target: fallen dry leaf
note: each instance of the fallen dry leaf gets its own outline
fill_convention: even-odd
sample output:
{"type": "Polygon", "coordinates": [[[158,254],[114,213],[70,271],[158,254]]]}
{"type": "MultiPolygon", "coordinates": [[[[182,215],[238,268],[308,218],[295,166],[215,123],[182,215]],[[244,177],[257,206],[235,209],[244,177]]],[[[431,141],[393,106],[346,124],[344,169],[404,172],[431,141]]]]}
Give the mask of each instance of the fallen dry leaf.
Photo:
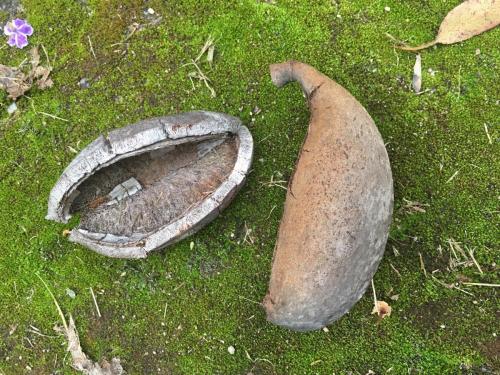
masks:
{"type": "Polygon", "coordinates": [[[118,375],[125,374],[119,359],[115,358],[114,357],[110,363],[103,359],[100,364],[96,363],[89,359],[83,351],[80,344],[78,333],[76,329],[74,321],[71,315],[70,315],[68,327],[64,327],[64,332],[68,341],[68,351],[70,352],[72,359],[72,365],[76,370],[80,371],[86,375],[118,375]]]}
{"type": "Polygon", "coordinates": [[[472,37],[495,27],[500,24],[500,1],[496,0],[467,0],[456,7],[449,12],[442,22],[435,40],[416,47],[403,46],[399,47],[404,50],[411,51],[416,51],[438,44],[451,44],[466,40],[472,37]]]}
{"type": "Polygon", "coordinates": [[[377,301],[376,304],[373,309],[372,314],[376,314],[382,319],[387,316],[390,316],[391,314],[392,309],[390,305],[384,301],[377,301]]]}
{"type": "Polygon", "coordinates": [[[18,69],[14,67],[10,67],[0,64],[0,89],[5,90],[9,94],[9,98],[16,99],[21,96],[32,87],[30,83],[26,82],[27,76],[23,72],[18,69]]]}
{"type": "Polygon", "coordinates": [[[40,57],[38,47],[34,47],[30,52],[31,58],[30,62],[31,66],[29,72],[25,73],[19,68],[6,66],[0,64],[0,89],[6,91],[11,99],[15,100],[31,89],[34,83],[42,90],[53,86],[53,81],[49,78],[52,68],[48,67],[40,66],[40,57]]]}
{"type": "Polygon", "coordinates": [[[32,66],[28,76],[31,81],[35,80],[38,87],[43,90],[44,89],[49,88],[53,86],[53,81],[49,77],[52,69],[49,65],[49,67],[40,66],[40,56],[39,52],[38,47],[33,47],[30,52],[31,56],[31,64],[32,66]]]}
{"type": "Polygon", "coordinates": [[[49,76],[51,72],[51,68],[43,67],[44,66],[39,66],[34,70],[33,77],[35,80],[36,78],[36,83],[39,88],[43,90],[44,89],[49,88],[53,86],[53,81],[49,77],[49,76]]]}

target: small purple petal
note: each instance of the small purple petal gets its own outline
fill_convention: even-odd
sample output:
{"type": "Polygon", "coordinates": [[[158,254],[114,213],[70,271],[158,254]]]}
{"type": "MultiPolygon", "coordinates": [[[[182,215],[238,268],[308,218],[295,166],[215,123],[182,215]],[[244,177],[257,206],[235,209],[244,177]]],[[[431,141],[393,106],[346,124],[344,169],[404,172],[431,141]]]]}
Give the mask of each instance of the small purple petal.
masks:
{"type": "Polygon", "coordinates": [[[16,35],[14,34],[12,35],[10,35],[10,36],[7,43],[12,47],[16,45],[16,35]]]}
{"type": "Polygon", "coordinates": [[[28,44],[27,37],[24,35],[20,34],[16,34],[15,37],[15,43],[17,47],[21,49],[27,46],[28,44]]]}
{"type": "Polygon", "coordinates": [[[27,23],[18,28],[18,32],[23,34],[29,36],[33,34],[33,27],[27,23]]]}
{"type": "Polygon", "coordinates": [[[22,19],[18,19],[20,18],[13,20],[13,23],[16,28],[20,28],[22,26],[26,24],[26,21],[22,19]]]}
{"type": "Polygon", "coordinates": [[[10,23],[7,23],[4,27],[4,34],[7,36],[9,36],[15,33],[14,29],[12,28],[10,23]]]}

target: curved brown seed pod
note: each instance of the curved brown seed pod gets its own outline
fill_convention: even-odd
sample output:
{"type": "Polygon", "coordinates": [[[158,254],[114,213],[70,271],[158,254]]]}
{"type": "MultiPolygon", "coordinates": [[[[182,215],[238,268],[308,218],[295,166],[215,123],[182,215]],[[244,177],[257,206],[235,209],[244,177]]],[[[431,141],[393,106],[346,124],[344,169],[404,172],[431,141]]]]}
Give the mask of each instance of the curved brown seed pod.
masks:
{"type": "Polygon", "coordinates": [[[341,317],[361,298],[375,272],[382,257],[387,240],[393,205],[393,187],[389,159],[382,139],[372,119],[356,99],[342,87],[306,64],[294,61],[270,66],[272,82],[279,87],[291,81],[298,81],[308,98],[311,116],[307,137],[304,143],[288,190],[273,261],[269,290],[263,302],[269,321],[294,330],[303,331],[318,329],[341,317]]]}

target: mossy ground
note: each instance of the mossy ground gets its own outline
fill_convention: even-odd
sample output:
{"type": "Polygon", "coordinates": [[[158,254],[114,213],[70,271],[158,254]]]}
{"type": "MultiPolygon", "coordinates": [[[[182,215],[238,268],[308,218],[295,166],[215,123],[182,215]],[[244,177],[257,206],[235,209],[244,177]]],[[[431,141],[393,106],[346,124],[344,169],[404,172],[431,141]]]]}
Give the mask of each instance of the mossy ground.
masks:
{"type": "MultiPolygon", "coordinates": [[[[386,33],[415,44],[432,39],[444,15],[461,1],[358,1],[254,1],[24,0],[24,16],[37,30],[29,42],[45,46],[53,66],[54,87],[44,92],[34,89],[18,101],[19,110],[10,117],[6,115],[7,96],[1,96],[0,151],[0,374],[40,373],[72,373],[63,338],[52,331],[59,319],[52,300],[36,276],[38,272],[51,287],[66,314],[74,315],[85,351],[94,359],[119,356],[129,374],[169,373],[178,374],[366,374],[370,369],[378,374],[446,374],[492,372],[499,369],[498,301],[495,288],[459,286],[473,295],[445,287],[429,275],[449,284],[464,280],[498,283],[499,95],[499,28],[460,44],[436,47],[423,52],[423,88],[432,90],[417,96],[409,90],[415,55],[394,49],[386,33]],[[371,314],[372,298],[370,290],[348,315],[329,327],[329,332],[293,333],[268,324],[258,303],[265,294],[275,239],[286,191],[265,185],[271,178],[288,179],[306,131],[309,111],[297,85],[278,90],[270,84],[267,65],[291,58],[308,62],[350,90],[372,115],[387,144],[395,182],[394,220],[387,251],[374,280],[379,298],[392,304],[393,314],[379,323],[371,314]],[[103,132],[149,117],[195,109],[216,110],[239,116],[251,129],[255,142],[255,162],[246,186],[223,214],[199,233],[167,250],[138,261],[108,259],[68,242],[61,233],[67,227],[44,220],[49,191],[75,153],[103,132]],[[214,99],[199,81],[193,91],[186,64],[195,57],[210,34],[216,38],[216,53],[213,66],[201,63],[218,95],[214,99]],[[472,249],[484,275],[471,265],[448,271],[450,237],[472,249]],[[424,212],[408,212],[405,199],[426,204],[424,212]],[[151,6],[162,19],[155,25],[143,12],[151,6]],[[89,288],[95,290],[102,317],[97,318],[89,288]],[[135,22],[143,26],[125,42],[129,26],[135,22]],[[86,77],[92,86],[82,90],[77,83],[86,77]],[[243,242],[247,227],[255,242],[243,242]],[[76,292],[76,299],[68,298],[66,287],[76,292]],[[250,113],[256,105],[262,110],[257,116],[250,113]],[[226,350],[231,344],[237,350],[233,356],[226,350]],[[421,253],[428,277],[420,268],[421,253]],[[39,112],[52,114],[68,121],[51,118],[39,112]],[[33,333],[33,325],[45,336],[33,333]]],[[[1,64],[16,65],[27,57],[27,50],[0,49],[1,64]]]]}

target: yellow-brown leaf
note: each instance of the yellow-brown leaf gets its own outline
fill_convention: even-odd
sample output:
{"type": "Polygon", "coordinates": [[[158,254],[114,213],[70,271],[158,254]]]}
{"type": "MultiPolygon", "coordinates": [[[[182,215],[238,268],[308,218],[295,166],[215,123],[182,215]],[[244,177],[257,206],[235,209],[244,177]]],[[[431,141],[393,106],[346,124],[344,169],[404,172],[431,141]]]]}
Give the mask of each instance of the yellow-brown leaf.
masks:
{"type": "Polygon", "coordinates": [[[466,40],[472,37],[495,27],[500,24],[500,0],[467,0],[456,7],[449,12],[442,22],[437,36],[435,40],[416,47],[399,47],[403,50],[416,51],[439,43],[444,44],[451,44],[466,40]]]}

